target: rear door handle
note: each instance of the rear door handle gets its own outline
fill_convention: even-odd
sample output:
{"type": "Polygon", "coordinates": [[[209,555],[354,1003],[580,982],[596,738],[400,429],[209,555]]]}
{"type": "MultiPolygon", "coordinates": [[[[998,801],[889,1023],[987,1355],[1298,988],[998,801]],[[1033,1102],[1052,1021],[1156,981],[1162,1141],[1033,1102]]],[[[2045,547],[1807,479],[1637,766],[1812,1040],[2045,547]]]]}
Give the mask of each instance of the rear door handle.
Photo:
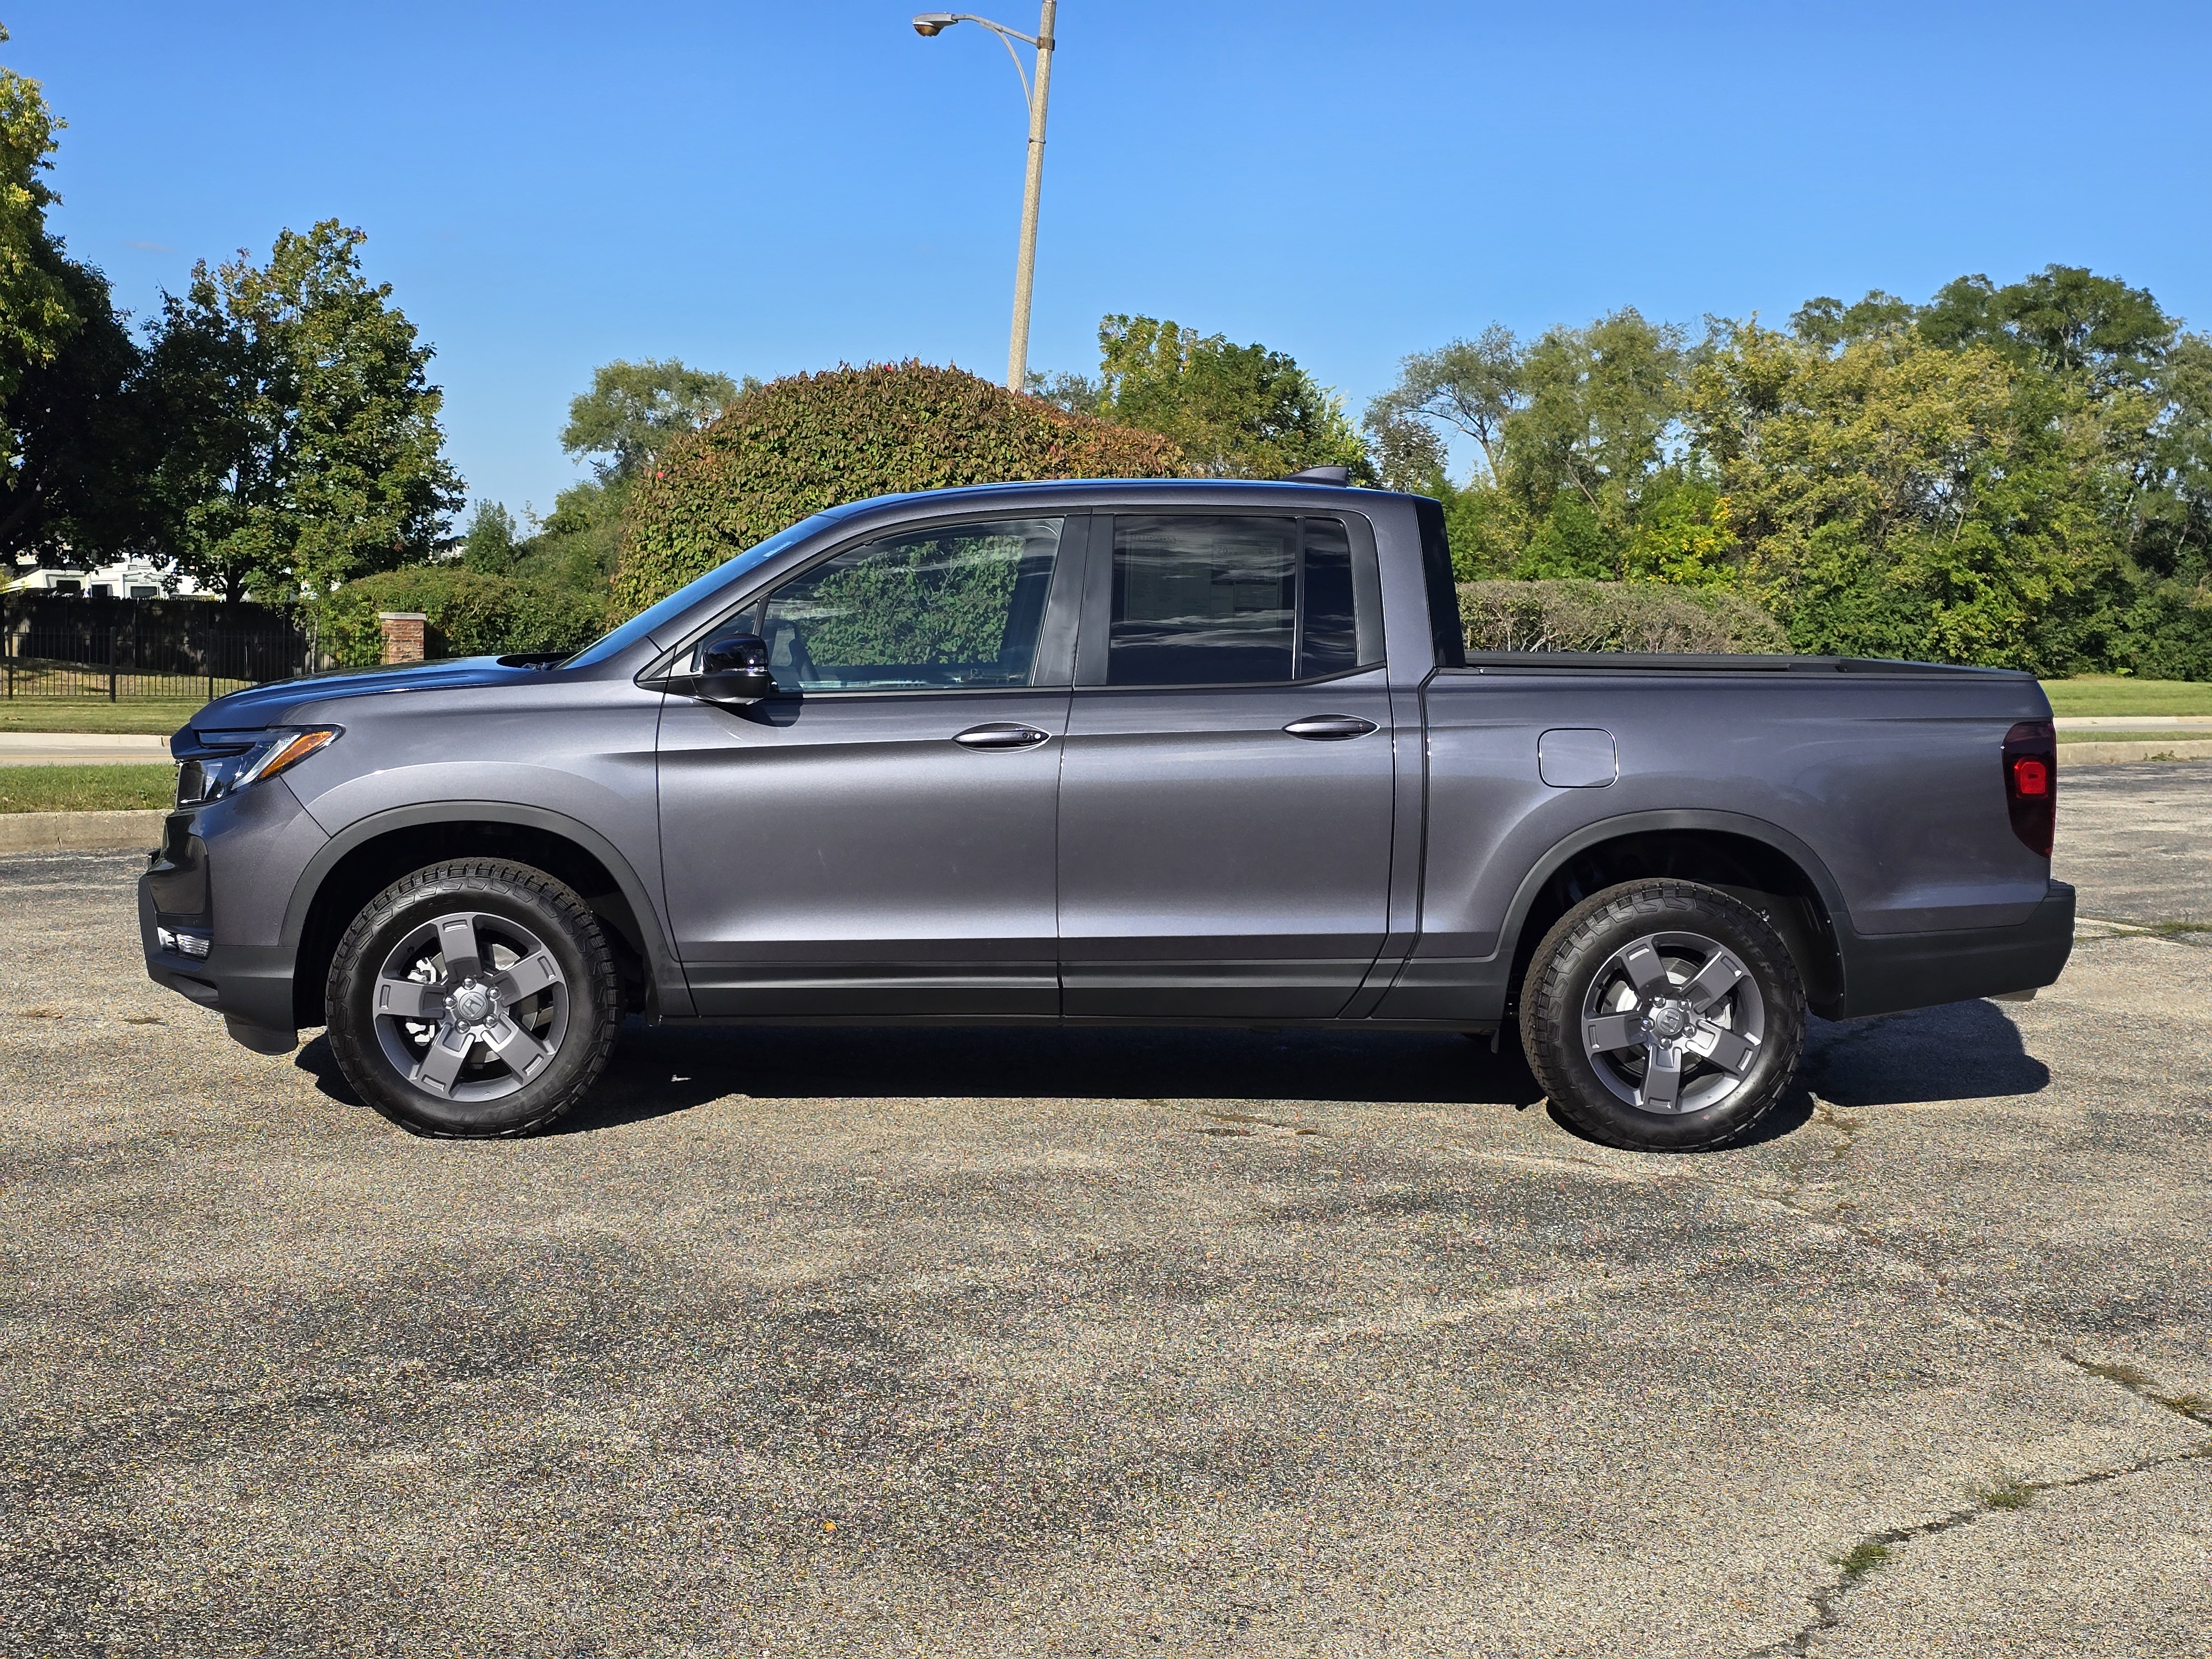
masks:
{"type": "Polygon", "coordinates": [[[1293,721],[1282,728],[1285,732],[1296,738],[1321,741],[1342,740],[1361,737],[1378,730],[1375,723],[1358,717],[1342,714],[1324,714],[1307,717],[1293,721]]]}
{"type": "Polygon", "coordinates": [[[1051,733],[1021,723],[999,722],[981,725],[956,734],[952,741],[971,749],[987,750],[1008,750],[1029,749],[1049,740],[1051,733]]]}

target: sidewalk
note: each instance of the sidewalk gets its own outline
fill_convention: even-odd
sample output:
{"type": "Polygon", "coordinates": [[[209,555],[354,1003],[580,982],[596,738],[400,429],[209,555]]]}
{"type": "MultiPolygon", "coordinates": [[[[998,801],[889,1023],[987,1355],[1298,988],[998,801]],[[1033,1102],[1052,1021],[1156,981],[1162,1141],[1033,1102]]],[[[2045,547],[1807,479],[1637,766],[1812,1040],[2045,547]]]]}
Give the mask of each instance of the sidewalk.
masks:
{"type": "Polygon", "coordinates": [[[0,732],[0,765],[112,763],[159,763],[169,761],[168,739],[161,736],[34,732],[0,732]]]}

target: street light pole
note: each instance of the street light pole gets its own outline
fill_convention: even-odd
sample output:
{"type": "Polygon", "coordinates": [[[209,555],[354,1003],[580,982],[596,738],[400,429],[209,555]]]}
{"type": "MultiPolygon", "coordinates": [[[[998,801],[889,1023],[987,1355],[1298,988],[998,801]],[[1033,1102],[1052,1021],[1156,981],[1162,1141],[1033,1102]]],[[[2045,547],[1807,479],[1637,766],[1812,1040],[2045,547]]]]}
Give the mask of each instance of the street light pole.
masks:
{"type": "Polygon", "coordinates": [[[1057,0],[1042,0],[1038,34],[1032,37],[981,17],[965,14],[935,13],[916,15],[912,25],[919,34],[931,38],[956,22],[974,21],[996,33],[1006,45],[1021,77],[1030,123],[1023,211],[1008,358],[1007,387],[1017,393],[1024,391],[1034,276],[1035,248],[1045,144],[1051,58],[1056,45],[1054,34],[1057,0]],[[1033,86],[1011,43],[1017,39],[1033,46],[1036,54],[1033,86]]]}

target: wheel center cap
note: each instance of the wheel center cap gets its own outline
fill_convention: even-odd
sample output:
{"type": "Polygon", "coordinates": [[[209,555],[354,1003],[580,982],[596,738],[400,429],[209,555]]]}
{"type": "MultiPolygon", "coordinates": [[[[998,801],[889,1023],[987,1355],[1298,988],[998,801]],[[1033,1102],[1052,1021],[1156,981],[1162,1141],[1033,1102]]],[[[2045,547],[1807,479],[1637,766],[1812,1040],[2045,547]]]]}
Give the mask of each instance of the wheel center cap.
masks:
{"type": "Polygon", "coordinates": [[[1664,1038],[1671,1039],[1681,1036],[1690,1024],[1686,1010],[1678,1004],[1666,1003],[1655,1007],[1647,1018],[1647,1024],[1654,1034],[1664,1038]]]}
{"type": "Polygon", "coordinates": [[[459,1023],[471,1024],[481,1024],[491,1012],[492,997],[487,988],[473,982],[465,984],[453,994],[451,1001],[452,1013],[459,1023]]]}

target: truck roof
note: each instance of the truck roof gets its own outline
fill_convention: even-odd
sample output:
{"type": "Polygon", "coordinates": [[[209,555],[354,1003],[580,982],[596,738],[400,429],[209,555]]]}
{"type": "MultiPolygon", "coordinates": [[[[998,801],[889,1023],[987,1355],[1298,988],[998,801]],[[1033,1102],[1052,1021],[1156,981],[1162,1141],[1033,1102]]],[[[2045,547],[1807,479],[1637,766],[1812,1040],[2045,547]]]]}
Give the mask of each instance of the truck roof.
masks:
{"type": "Polygon", "coordinates": [[[1094,478],[1002,482],[883,495],[846,503],[827,510],[832,515],[843,516],[892,506],[974,504],[995,507],[1032,501],[1074,506],[1101,501],[1128,500],[1169,506],[1183,498],[1215,506],[1226,502],[1281,509],[1324,501],[1356,509],[1360,502],[1413,499],[1395,492],[1316,482],[1225,478],[1094,478]]]}

